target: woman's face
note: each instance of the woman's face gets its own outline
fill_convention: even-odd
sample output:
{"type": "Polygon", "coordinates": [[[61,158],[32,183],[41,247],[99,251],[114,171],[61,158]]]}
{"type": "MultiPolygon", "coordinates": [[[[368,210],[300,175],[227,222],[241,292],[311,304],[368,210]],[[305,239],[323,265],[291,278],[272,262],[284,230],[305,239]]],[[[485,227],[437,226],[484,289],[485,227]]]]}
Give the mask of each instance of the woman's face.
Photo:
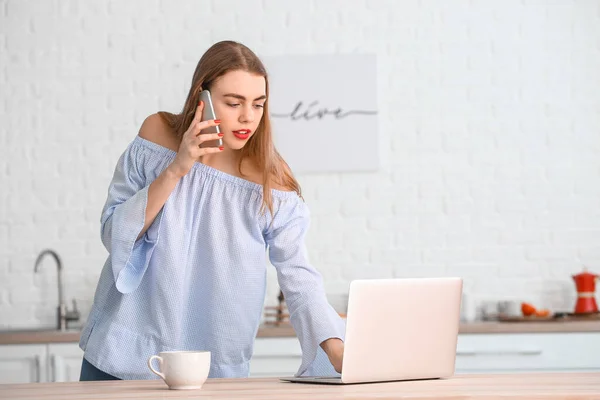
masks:
{"type": "Polygon", "coordinates": [[[223,140],[225,149],[240,150],[255,133],[263,115],[266,98],[266,82],[265,77],[240,70],[229,72],[215,80],[210,89],[216,116],[221,120],[220,131],[224,134],[223,140]]]}

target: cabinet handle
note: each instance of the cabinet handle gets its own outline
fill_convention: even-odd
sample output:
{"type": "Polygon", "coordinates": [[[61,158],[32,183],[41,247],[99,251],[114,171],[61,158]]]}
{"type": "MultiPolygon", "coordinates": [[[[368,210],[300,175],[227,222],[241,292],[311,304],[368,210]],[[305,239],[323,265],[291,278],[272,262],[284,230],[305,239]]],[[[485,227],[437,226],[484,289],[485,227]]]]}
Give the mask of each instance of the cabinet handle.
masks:
{"type": "Polygon", "coordinates": [[[41,381],[41,371],[40,366],[41,368],[40,356],[36,355],[34,358],[35,377],[35,381],[36,383],[40,383],[41,381]]]}
{"type": "Polygon", "coordinates": [[[486,355],[500,355],[498,356],[507,355],[538,355],[542,354],[542,350],[538,349],[520,349],[512,350],[509,349],[505,350],[458,350],[457,355],[467,356],[486,355]]]}
{"type": "Polygon", "coordinates": [[[56,382],[56,359],[54,355],[52,355],[50,360],[51,374],[51,382],[56,382]]]}

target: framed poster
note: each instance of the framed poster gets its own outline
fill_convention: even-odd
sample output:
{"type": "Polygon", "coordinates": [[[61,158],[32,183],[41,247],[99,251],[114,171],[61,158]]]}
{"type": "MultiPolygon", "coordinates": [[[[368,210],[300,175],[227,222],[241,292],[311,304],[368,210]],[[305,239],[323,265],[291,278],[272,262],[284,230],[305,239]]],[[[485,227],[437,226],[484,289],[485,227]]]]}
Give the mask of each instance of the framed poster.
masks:
{"type": "Polygon", "coordinates": [[[261,57],[269,73],[270,109],[275,145],[295,173],[369,171],[376,171],[379,166],[376,59],[374,55],[291,55],[272,57],[261,57]]]}

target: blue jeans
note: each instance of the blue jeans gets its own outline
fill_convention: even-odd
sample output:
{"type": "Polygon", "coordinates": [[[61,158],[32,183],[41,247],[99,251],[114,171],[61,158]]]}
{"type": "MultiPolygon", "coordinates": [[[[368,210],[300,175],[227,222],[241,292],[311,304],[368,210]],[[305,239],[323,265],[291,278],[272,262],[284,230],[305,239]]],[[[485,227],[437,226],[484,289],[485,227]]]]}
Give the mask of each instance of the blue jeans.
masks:
{"type": "Polygon", "coordinates": [[[87,361],[84,357],[83,359],[80,377],[80,381],[92,381],[113,380],[121,380],[98,369],[87,361]]]}

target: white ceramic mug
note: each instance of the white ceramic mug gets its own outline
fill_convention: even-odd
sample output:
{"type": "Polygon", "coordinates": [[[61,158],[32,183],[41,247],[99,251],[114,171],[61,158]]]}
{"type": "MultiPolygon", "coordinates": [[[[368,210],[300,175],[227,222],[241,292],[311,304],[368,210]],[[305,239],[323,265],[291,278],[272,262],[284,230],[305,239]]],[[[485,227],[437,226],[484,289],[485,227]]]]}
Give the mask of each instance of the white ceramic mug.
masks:
{"type": "Polygon", "coordinates": [[[208,377],[211,361],[211,353],[208,351],[166,351],[150,357],[148,361],[148,365],[151,371],[163,379],[170,389],[200,389],[208,377]],[[159,370],[153,368],[152,363],[155,358],[159,363],[159,370]]]}

